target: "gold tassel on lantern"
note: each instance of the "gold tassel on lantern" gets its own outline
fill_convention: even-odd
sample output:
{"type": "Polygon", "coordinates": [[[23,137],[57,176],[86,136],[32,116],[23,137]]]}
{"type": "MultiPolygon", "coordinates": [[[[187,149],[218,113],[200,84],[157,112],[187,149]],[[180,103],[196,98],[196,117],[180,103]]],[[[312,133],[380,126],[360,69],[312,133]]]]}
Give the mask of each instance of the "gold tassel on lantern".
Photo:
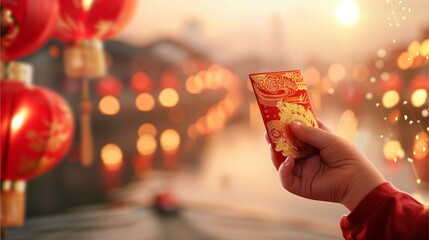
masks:
{"type": "Polygon", "coordinates": [[[6,227],[18,227],[22,226],[24,221],[25,197],[25,181],[14,181],[6,180],[1,182],[1,196],[0,200],[1,202],[0,221],[0,225],[2,229],[3,235],[4,233],[6,227]]]}
{"type": "Polygon", "coordinates": [[[91,127],[91,117],[92,105],[90,100],[89,79],[103,76],[106,72],[106,68],[103,47],[103,43],[99,40],[92,39],[94,40],[85,40],[76,45],[67,47],[64,52],[64,63],[66,75],[71,78],[82,78],[82,94],[80,108],[81,114],[80,118],[81,128],[81,159],[82,163],[85,167],[89,167],[93,161],[93,141],[91,127]]]}
{"type": "Polygon", "coordinates": [[[87,78],[94,78],[99,77],[105,75],[106,71],[105,61],[103,47],[103,43],[99,40],[85,40],[76,45],[68,46],[64,51],[64,63],[66,75],[71,78],[76,78],[80,77],[87,78]]]}

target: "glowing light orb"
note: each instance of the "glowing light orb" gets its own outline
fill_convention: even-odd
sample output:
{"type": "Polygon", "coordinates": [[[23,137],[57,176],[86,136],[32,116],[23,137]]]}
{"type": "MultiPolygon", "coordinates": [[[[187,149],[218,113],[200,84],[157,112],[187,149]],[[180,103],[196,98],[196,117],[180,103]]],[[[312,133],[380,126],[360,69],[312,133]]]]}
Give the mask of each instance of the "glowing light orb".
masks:
{"type": "Polygon", "coordinates": [[[160,140],[160,144],[163,150],[168,151],[173,151],[177,150],[180,144],[180,136],[176,130],[170,129],[166,129],[161,135],[160,140]]]}
{"type": "Polygon", "coordinates": [[[176,90],[175,90],[171,88],[164,88],[160,93],[158,98],[160,102],[161,105],[165,107],[172,107],[176,106],[179,100],[179,96],[176,90]]]}
{"type": "Polygon", "coordinates": [[[122,166],[123,155],[121,150],[120,147],[115,144],[110,143],[110,144],[105,145],[101,150],[101,154],[100,152],[102,162],[107,169],[114,170],[118,169],[122,166]]]}
{"type": "Polygon", "coordinates": [[[393,160],[395,159],[404,157],[404,150],[403,150],[400,142],[398,141],[390,141],[385,143],[383,149],[384,157],[389,160],[393,160]]]}
{"type": "Polygon", "coordinates": [[[382,101],[383,106],[388,109],[389,108],[391,108],[398,104],[400,100],[400,96],[397,91],[393,90],[389,90],[383,94],[382,101]]]}
{"type": "Polygon", "coordinates": [[[366,99],[370,100],[373,99],[373,94],[371,93],[366,93],[366,99]]]}
{"type": "Polygon", "coordinates": [[[397,60],[397,64],[399,68],[403,70],[407,69],[412,65],[413,61],[413,60],[410,56],[409,58],[408,52],[404,52],[400,54],[397,60]]]}
{"type": "Polygon", "coordinates": [[[420,50],[419,51],[422,56],[429,56],[429,39],[425,39],[421,44],[420,46],[420,50]]]}
{"type": "Polygon", "coordinates": [[[420,160],[424,159],[427,157],[428,151],[428,134],[423,131],[416,135],[414,142],[413,149],[413,154],[415,159],[420,160]]]}
{"type": "Polygon", "coordinates": [[[387,54],[386,50],[384,49],[379,49],[377,52],[377,56],[381,58],[384,58],[387,54]]]}
{"type": "Polygon", "coordinates": [[[334,82],[339,82],[344,79],[346,75],[346,71],[344,66],[338,63],[335,63],[331,65],[328,70],[328,75],[330,79],[334,82]]]}
{"type": "Polygon", "coordinates": [[[413,57],[415,57],[419,55],[420,45],[421,44],[417,41],[414,41],[410,43],[407,50],[408,50],[408,56],[413,57]]]}
{"type": "Polygon", "coordinates": [[[151,81],[150,77],[146,74],[142,72],[137,72],[132,76],[131,83],[130,83],[133,90],[137,92],[145,91],[149,91],[151,88],[151,81]]]}
{"type": "Polygon", "coordinates": [[[147,135],[154,137],[155,137],[157,133],[157,129],[156,129],[155,125],[154,125],[150,123],[145,123],[141,125],[138,130],[138,136],[147,135]]]}
{"type": "Polygon", "coordinates": [[[157,143],[154,137],[153,137],[149,135],[143,135],[139,137],[137,141],[137,148],[138,152],[142,155],[150,155],[154,154],[157,148],[157,143]]]}
{"type": "Polygon", "coordinates": [[[108,115],[116,115],[120,110],[120,104],[117,98],[113,96],[104,96],[100,101],[98,106],[101,113],[108,115]]]}
{"type": "Polygon", "coordinates": [[[411,102],[414,107],[419,107],[426,103],[427,95],[427,90],[425,89],[418,89],[414,91],[411,96],[411,102]]]}
{"type": "Polygon", "coordinates": [[[358,16],[358,8],[354,0],[344,0],[337,6],[336,11],[336,17],[339,22],[344,25],[350,25],[354,24],[357,20],[358,16]]]}
{"type": "Polygon", "coordinates": [[[135,101],[135,104],[138,110],[143,111],[150,111],[154,108],[155,104],[155,101],[151,94],[147,93],[142,93],[138,95],[135,101]]]}

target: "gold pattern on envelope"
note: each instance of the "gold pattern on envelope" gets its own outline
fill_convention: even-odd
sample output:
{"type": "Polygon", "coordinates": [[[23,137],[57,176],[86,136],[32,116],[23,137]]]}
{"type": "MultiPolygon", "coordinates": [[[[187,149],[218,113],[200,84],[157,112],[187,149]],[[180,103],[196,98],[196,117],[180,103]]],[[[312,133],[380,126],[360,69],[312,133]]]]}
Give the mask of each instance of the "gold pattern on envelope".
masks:
{"type": "MultiPolygon", "coordinates": [[[[293,121],[298,121],[306,125],[313,127],[318,127],[316,118],[315,118],[310,109],[308,109],[301,105],[292,103],[285,102],[280,100],[277,105],[280,111],[279,115],[281,125],[275,127],[280,127],[282,132],[284,132],[284,137],[277,139],[275,146],[275,150],[281,152],[283,156],[291,156],[295,158],[308,155],[313,150],[306,145],[295,139],[287,126],[293,121]]],[[[269,129],[269,133],[277,131],[269,129]]]]}
{"type": "Polygon", "coordinates": [[[289,102],[304,104],[309,102],[307,95],[304,93],[297,95],[296,91],[307,90],[302,76],[299,71],[294,71],[292,72],[283,72],[275,73],[251,75],[252,82],[255,88],[255,92],[261,104],[268,106],[276,106],[277,102],[282,99],[287,99],[288,103],[289,102]]]}
{"type": "Polygon", "coordinates": [[[288,96],[293,95],[295,91],[302,90],[306,90],[306,86],[302,76],[300,72],[285,72],[279,73],[261,74],[250,76],[256,85],[260,90],[265,91],[271,94],[280,94],[288,96]]]}

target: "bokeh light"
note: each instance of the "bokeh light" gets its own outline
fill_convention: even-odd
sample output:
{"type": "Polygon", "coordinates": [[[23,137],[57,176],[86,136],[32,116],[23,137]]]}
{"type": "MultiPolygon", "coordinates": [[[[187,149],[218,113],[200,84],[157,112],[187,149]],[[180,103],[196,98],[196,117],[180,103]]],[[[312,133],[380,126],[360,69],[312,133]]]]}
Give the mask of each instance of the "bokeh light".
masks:
{"type": "Polygon", "coordinates": [[[154,137],[156,136],[157,132],[157,130],[154,124],[150,123],[145,123],[141,125],[138,130],[138,136],[147,135],[154,137]]]}
{"type": "Polygon", "coordinates": [[[419,107],[425,104],[427,99],[427,90],[425,89],[418,89],[414,91],[411,96],[411,104],[415,107],[419,107]]]}
{"type": "Polygon", "coordinates": [[[150,93],[142,93],[138,95],[135,101],[135,104],[138,110],[143,111],[150,111],[154,108],[155,104],[155,101],[153,97],[150,93]]]}
{"type": "Polygon", "coordinates": [[[383,95],[382,99],[382,103],[385,108],[391,108],[395,106],[399,103],[400,99],[400,96],[398,92],[394,90],[390,90],[386,92],[383,95]]]}
{"type": "Polygon", "coordinates": [[[413,61],[411,57],[409,57],[408,52],[404,52],[400,54],[397,60],[397,64],[399,68],[403,70],[407,69],[412,65],[413,61]]]}
{"type": "Polygon", "coordinates": [[[164,88],[160,93],[158,98],[161,105],[165,107],[173,107],[177,104],[179,100],[179,96],[176,90],[175,90],[171,88],[164,88]]]}
{"type": "Polygon", "coordinates": [[[147,135],[143,135],[138,138],[136,146],[137,147],[137,151],[142,155],[150,155],[154,154],[157,148],[157,144],[156,140],[153,136],[147,135]]]}
{"type": "Polygon", "coordinates": [[[336,13],[336,17],[338,21],[344,25],[350,25],[356,22],[358,17],[358,8],[354,0],[342,0],[338,6],[337,5],[336,13]]]}
{"type": "Polygon", "coordinates": [[[429,39],[425,39],[421,44],[420,46],[420,50],[419,51],[422,56],[425,56],[423,57],[429,56],[429,39]]]}
{"type": "Polygon", "coordinates": [[[152,85],[150,77],[145,73],[141,72],[136,72],[132,77],[131,82],[131,86],[134,91],[138,92],[147,91],[151,90],[151,85],[152,85]]]}
{"type": "Polygon", "coordinates": [[[102,147],[100,155],[101,155],[101,159],[103,163],[105,168],[109,170],[117,170],[122,167],[123,156],[122,151],[119,146],[115,144],[109,143],[102,147]]]}
{"type": "Polygon", "coordinates": [[[418,41],[414,41],[410,43],[408,47],[408,56],[413,57],[413,58],[419,55],[420,47],[420,43],[418,41]]]}
{"type": "Polygon", "coordinates": [[[108,95],[100,99],[100,101],[98,105],[100,112],[107,115],[116,115],[120,110],[120,103],[116,97],[108,95]]]}
{"type": "Polygon", "coordinates": [[[400,142],[396,140],[392,140],[394,141],[389,141],[385,143],[383,149],[384,157],[388,160],[396,161],[404,157],[404,151],[402,147],[400,142]]]}
{"type": "Polygon", "coordinates": [[[328,75],[330,79],[334,82],[339,82],[344,79],[346,75],[346,71],[344,66],[343,65],[338,63],[335,63],[331,65],[328,70],[328,75]]]}
{"type": "Polygon", "coordinates": [[[176,151],[178,148],[180,144],[180,136],[176,130],[172,129],[168,129],[163,132],[162,133],[160,137],[160,144],[163,150],[169,152],[176,151]]]}
{"type": "Polygon", "coordinates": [[[380,58],[382,58],[386,57],[387,53],[385,49],[379,49],[377,52],[377,56],[380,58]]]}
{"type": "Polygon", "coordinates": [[[426,158],[428,153],[428,134],[425,132],[423,131],[416,135],[416,136],[414,140],[413,150],[413,154],[415,159],[421,160],[426,158]]]}

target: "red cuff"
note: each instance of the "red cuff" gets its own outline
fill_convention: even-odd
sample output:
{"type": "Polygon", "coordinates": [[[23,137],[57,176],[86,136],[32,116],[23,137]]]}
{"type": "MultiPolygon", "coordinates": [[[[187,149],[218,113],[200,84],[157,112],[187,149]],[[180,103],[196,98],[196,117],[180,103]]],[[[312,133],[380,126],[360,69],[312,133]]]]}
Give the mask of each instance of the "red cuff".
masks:
{"type": "Polygon", "coordinates": [[[343,216],[340,222],[340,225],[343,232],[351,233],[359,229],[362,225],[375,211],[381,204],[394,194],[398,192],[398,190],[392,186],[388,181],[379,185],[370,192],[356,207],[348,216],[343,216]]]}

